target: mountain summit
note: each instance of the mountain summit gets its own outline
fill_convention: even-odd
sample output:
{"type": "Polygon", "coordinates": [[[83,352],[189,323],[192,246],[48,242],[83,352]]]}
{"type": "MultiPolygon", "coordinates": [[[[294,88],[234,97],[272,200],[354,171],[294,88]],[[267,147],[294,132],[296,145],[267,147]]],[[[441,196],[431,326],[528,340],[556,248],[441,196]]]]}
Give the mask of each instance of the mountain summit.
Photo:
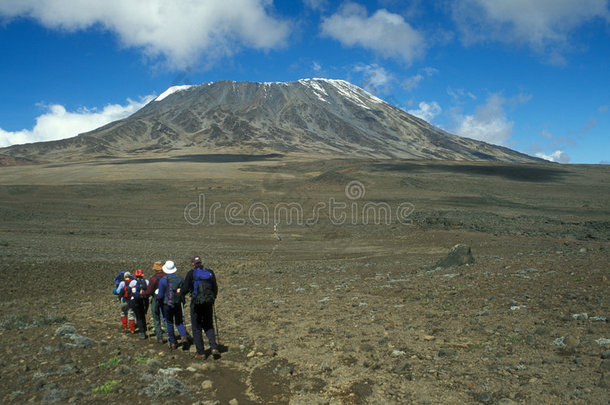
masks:
{"type": "Polygon", "coordinates": [[[222,81],[193,86],[187,85],[171,87],[130,117],[106,125],[93,131],[68,139],[57,141],[14,146],[0,150],[0,154],[16,159],[43,161],[88,158],[103,156],[129,156],[154,152],[215,153],[296,153],[350,157],[519,162],[539,160],[506,148],[449,134],[343,80],[315,79],[304,79],[299,81],[266,83],[222,81]]]}

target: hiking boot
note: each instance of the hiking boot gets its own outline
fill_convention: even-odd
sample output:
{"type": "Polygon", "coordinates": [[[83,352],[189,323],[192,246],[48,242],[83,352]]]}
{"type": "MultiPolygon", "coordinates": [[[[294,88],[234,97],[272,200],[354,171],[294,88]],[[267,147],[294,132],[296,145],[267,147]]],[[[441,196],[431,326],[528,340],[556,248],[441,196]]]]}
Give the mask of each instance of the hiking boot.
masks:
{"type": "Polygon", "coordinates": [[[182,349],[184,350],[188,350],[190,346],[189,342],[188,337],[184,336],[180,338],[180,341],[182,345],[182,349]]]}
{"type": "Polygon", "coordinates": [[[141,334],[140,335],[140,339],[144,339],[143,340],[148,338],[147,334],[145,333],[141,334]]]}
{"type": "Polygon", "coordinates": [[[218,349],[214,349],[211,351],[211,355],[212,355],[214,359],[219,359],[221,357],[220,353],[218,349]]]}
{"type": "Polygon", "coordinates": [[[202,360],[206,360],[208,356],[206,356],[208,355],[204,353],[202,354],[197,354],[194,356],[196,360],[197,359],[202,360]]]}
{"type": "Polygon", "coordinates": [[[169,349],[171,350],[175,350],[177,348],[177,344],[174,342],[169,342],[169,349]]]}

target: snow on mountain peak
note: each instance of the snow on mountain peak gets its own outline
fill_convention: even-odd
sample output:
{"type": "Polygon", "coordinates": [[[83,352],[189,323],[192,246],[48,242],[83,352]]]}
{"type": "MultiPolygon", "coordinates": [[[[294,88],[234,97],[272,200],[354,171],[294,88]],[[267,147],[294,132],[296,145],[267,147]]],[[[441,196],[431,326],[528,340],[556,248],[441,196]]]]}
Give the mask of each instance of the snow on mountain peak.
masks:
{"type": "Polygon", "coordinates": [[[315,78],[311,79],[303,79],[299,80],[299,83],[311,87],[323,101],[327,101],[323,98],[322,94],[327,95],[326,91],[324,91],[320,85],[321,82],[327,83],[331,85],[343,96],[358,105],[366,109],[370,109],[365,102],[384,103],[384,101],[362,89],[344,80],[320,78],[315,78]]]}
{"type": "Polygon", "coordinates": [[[160,101],[172,94],[181,91],[185,90],[194,86],[190,85],[179,85],[177,86],[173,86],[169,88],[156,98],[155,99],[154,101],[160,101]]]}

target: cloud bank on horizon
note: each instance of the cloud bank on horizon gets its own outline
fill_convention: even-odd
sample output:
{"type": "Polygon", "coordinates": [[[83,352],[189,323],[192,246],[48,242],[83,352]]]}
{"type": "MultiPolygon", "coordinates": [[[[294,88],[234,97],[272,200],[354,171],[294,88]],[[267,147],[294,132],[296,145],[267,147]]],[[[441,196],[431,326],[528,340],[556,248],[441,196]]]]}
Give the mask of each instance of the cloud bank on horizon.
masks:
{"type": "Polygon", "coordinates": [[[109,123],[126,117],[136,112],[155,97],[148,96],[139,101],[128,99],[126,105],[106,105],[102,110],[82,108],[76,111],[67,111],[65,107],[58,104],[43,106],[46,112],[36,118],[36,123],[31,130],[25,129],[11,132],[0,129],[0,146],[58,140],[73,137],[79,134],[91,131],[109,123]]]}
{"type": "MultiPolygon", "coordinates": [[[[572,57],[592,54],[588,49],[595,45],[587,27],[595,27],[603,37],[599,41],[609,42],[610,13],[608,0],[457,0],[425,6],[420,2],[401,6],[389,1],[347,1],[333,5],[328,0],[304,0],[288,6],[271,0],[146,0],[110,0],[94,3],[84,0],[5,0],[0,3],[0,29],[10,29],[15,22],[29,22],[63,34],[67,40],[80,35],[111,34],[115,39],[117,52],[126,50],[140,56],[144,69],[157,72],[193,72],[203,75],[218,74],[229,69],[236,74],[247,74],[251,66],[263,71],[274,72],[268,61],[274,57],[286,64],[277,67],[279,76],[301,64],[310,66],[310,73],[332,76],[338,74],[417,116],[455,134],[509,147],[519,146],[527,152],[548,160],[565,163],[572,161],[565,148],[576,148],[587,130],[566,129],[564,137],[545,137],[552,114],[538,121],[522,110],[541,99],[543,91],[525,75],[515,76],[522,64],[555,74],[570,65],[572,57]],[[485,67],[497,58],[514,56],[520,63],[496,73],[485,67]],[[487,79],[485,84],[476,84],[479,77],[487,79]]],[[[71,110],[60,103],[48,103],[32,129],[8,131],[0,128],[0,146],[70,137],[132,114],[153,96],[137,101],[128,100],[127,105],[111,104],[101,108],[82,107],[71,110]]],[[[595,125],[610,131],[607,97],[588,112],[581,112],[583,129],[596,116],[595,125]]],[[[548,113],[553,100],[552,96],[539,109],[548,113]]]]}

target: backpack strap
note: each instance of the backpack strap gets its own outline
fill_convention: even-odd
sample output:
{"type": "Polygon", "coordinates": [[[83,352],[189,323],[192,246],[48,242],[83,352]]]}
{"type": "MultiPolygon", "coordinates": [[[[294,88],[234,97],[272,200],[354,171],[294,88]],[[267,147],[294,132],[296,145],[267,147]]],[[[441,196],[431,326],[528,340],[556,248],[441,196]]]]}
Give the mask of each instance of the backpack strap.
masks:
{"type": "Polygon", "coordinates": [[[168,289],[167,300],[166,302],[169,306],[173,301],[173,287],[171,278],[169,276],[166,276],[168,281],[168,289]]]}

